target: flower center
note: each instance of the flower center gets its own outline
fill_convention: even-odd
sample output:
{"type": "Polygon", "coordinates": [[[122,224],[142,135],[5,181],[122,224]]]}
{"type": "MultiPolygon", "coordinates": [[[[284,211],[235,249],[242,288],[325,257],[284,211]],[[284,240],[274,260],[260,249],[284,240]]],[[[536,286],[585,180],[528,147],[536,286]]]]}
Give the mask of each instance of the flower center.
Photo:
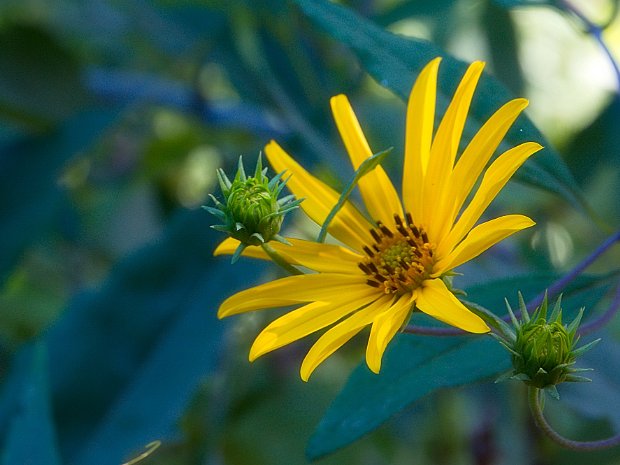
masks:
{"type": "Polygon", "coordinates": [[[398,215],[394,215],[395,224],[393,230],[380,222],[377,222],[377,228],[371,229],[370,232],[375,241],[371,246],[364,246],[367,257],[357,265],[368,275],[367,284],[383,290],[386,294],[395,293],[406,293],[421,286],[422,282],[429,278],[435,261],[433,254],[433,248],[424,229],[414,225],[411,215],[407,213],[404,220],[398,215]]]}

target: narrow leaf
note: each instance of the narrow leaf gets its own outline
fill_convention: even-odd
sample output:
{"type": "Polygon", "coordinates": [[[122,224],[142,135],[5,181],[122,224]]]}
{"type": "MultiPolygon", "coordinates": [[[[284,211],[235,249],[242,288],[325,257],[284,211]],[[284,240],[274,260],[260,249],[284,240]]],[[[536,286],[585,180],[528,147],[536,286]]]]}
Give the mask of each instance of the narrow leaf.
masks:
{"type": "Polygon", "coordinates": [[[347,200],[354,188],[362,177],[377,167],[393,149],[391,148],[375,154],[363,161],[355,172],[352,178],[343,190],[336,204],[329,213],[323,224],[317,239],[318,242],[324,242],[327,234],[328,226],[347,200]]]}

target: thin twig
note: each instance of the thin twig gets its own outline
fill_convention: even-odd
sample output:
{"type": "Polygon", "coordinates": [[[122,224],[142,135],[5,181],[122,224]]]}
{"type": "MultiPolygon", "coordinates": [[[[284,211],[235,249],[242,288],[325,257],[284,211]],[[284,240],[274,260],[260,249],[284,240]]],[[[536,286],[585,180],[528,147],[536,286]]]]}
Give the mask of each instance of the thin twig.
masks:
{"type": "Polygon", "coordinates": [[[566,438],[553,429],[544,417],[540,399],[542,391],[534,387],[529,387],[528,396],[528,401],[532,415],[536,424],[545,435],[558,444],[566,448],[579,451],[591,451],[605,449],[620,445],[620,434],[606,439],[594,441],[577,441],[566,438]]]}
{"type": "Polygon", "coordinates": [[[597,318],[582,325],[578,330],[578,334],[581,336],[589,334],[596,331],[606,325],[617,313],[620,309],[620,285],[618,285],[615,293],[611,303],[605,312],[597,317],[597,318]]]}
{"type": "Polygon", "coordinates": [[[549,299],[559,295],[566,286],[579,276],[587,268],[612,246],[617,242],[620,241],[620,230],[609,237],[608,238],[587,257],[561,278],[556,281],[549,286],[546,291],[542,292],[533,299],[528,302],[526,306],[528,310],[532,310],[541,304],[546,293],[549,299]]]}
{"type": "MultiPolygon", "coordinates": [[[[575,15],[584,25],[588,33],[590,33],[598,43],[610,61],[615,74],[617,85],[617,92],[620,92],[620,67],[612,54],[603,37],[603,27],[595,24],[591,21],[577,8],[568,0],[560,0],[559,3],[565,7],[567,11],[568,11],[575,15]]],[[[614,10],[614,16],[616,13],[614,10]]]]}

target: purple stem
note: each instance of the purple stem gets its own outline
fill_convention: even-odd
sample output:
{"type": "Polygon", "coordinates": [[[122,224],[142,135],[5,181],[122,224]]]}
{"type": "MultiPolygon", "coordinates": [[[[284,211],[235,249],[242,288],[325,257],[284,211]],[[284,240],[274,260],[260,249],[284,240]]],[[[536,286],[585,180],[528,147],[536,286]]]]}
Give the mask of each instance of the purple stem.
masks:
{"type": "MultiPolygon", "coordinates": [[[[571,282],[577,277],[613,245],[620,240],[620,230],[619,230],[607,239],[591,254],[564,276],[550,285],[546,291],[548,298],[552,298],[556,296],[571,282]]],[[[541,304],[545,296],[545,292],[541,292],[539,295],[527,303],[528,310],[532,310],[541,304]]]]}
{"type": "Polygon", "coordinates": [[[609,48],[602,37],[603,29],[599,26],[593,23],[568,0],[560,0],[560,3],[569,11],[582,21],[586,28],[588,33],[592,35],[599,44],[609,59],[613,67],[617,83],[617,90],[620,94],[620,68],[609,48]]]}
{"type": "Polygon", "coordinates": [[[596,331],[606,325],[616,314],[620,308],[620,284],[616,289],[614,296],[611,303],[606,311],[595,319],[584,324],[578,329],[578,334],[582,336],[596,331]]]}

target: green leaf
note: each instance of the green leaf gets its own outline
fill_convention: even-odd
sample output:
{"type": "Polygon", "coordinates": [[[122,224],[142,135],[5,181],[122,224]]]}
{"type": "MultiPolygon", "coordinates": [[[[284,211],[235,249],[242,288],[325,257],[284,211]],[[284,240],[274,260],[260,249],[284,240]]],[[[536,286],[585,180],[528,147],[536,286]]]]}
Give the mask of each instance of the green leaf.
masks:
{"type": "Polygon", "coordinates": [[[379,25],[386,26],[411,17],[419,16],[442,17],[456,2],[456,0],[434,0],[430,1],[411,1],[398,3],[391,8],[373,18],[379,25]]]}
{"type": "Polygon", "coordinates": [[[0,236],[3,242],[0,252],[0,285],[18,262],[23,251],[30,242],[38,238],[45,228],[49,227],[63,198],[63,189],[58,185],[58,180],[67,161],[81,152],[89,148],[94,142],[112,123],[118,117],[118,110],[94,110],[86,112],[82,112],[60,124],[52,130],[42,135],[19,138],[0,148],[0,171],[4,179],[0,186],[0,198],[5,199],[0,205],[0,236]]]}
{"type": "MultiPolygon", "coordinates": [[[[364,362],[357,367],[324,416],[309,442],[307,453],[310,459],[319,458],[351,443],[380,426],[392,416],[427,395],[439,389],[474,383],[486,379],[493,379],[510,367],[508,352],[489,336],[435,337],[401,334],[388,346],[380,375],[370,373],[364,362]]],[[[502,316],[505,312],[504,296],[515,302],[520,289],[527,300],[542,292],[545,286],[557,279],[558,275],[544,274],[532,275],[498,280],[468,289],[467,299],[495,311],[502,316]]],[[[609,288],[614,276],[580,276],[565,291],[563,301],[565,309],[575,309],[585,304],[584,297],[591,299],[585,305],[593,307],[609,288]]],[[[423,315],[415,314],[414,321],[425,320],[423,315]]]]}
{"type": "Polygon", "coordinates": [[[392,150],[392,147],[373,155],[362,162],[359,167],[355,172],[352,178],[343,190],[338,200],[338,201],[329,213],[323,224],[317,239],[318,242],[324,242],[325,238],[327,234],[328,226],[347,200],[354,188],[362,177],[377,167],[392,150]]]}
{"type": "Polygon", "coordinates": [[[407,407],[413,402],[441,387],[453,387],[492,377],[499,371],[508,369],[510,365],[508,354],[498,343],[488,336],[443,338],[406,335],[398,335],[386,353],[380,375],[373,375],[363,363],[353,373],[345,386],[323,418],[309,442],[307,452],[310,459],[316,459],[349,444],[378,427],[391,416],[407,407]]]}
{"type": "Polygon", "coordinates": [[[176,425],[200,382],[206,374],[214,370],[219,354],[219,347],[225,324],[217,320],[214,310],[204,305],[213,298],[213,288],[204,286],[197,288],[195,293],[191,295],[187,310],[178,317],[153,346],[143,362],[138,366],[122,391],[110,405],[104,419],[100,422],[75,460],[75,464],[92,463],[101,463],[101,457],[109,457],[109,464],[115,464],[139,453],[143,447],[154,440],[167,439],[174,436],[176,425]]]}
{"type": "Polygon", "coordinates": [[[62,451],[70,463],[118,464],[142,451],[145,445],[156,439],[166,440],[174,437],[179,419],[199,384],[214,368],[225,324],[216,319],[217,305],[234,290],[250,285],[253,279],[237,267],[231,267],[227,258],[213,258],[211,253],[222,236],[209,228],[210,217],[204,210],[178,212],[158,243],[136,251],[117,264],[98,291],[76,296],[59,320],[46,335],[51,363],[55,368],[52,377],[53,396],[62,451]]]}
{"type": "Polygon", "coordinates": [[[590,418],[607,418],[613,426],[616,433],[620,432],[620,409],[608,407],[618,404],[618,397],[620,390],[620,343],[614,340],[613,335],[609,333],[603,333],[603,340],[591,350],[578,358],[576,368],[590,368],[594,370],[586,375],[592,379],[592,383],[580,383],[574,384],[568,383],[560,387],[562,399],[572,409],[590,418]]]}
{"type": "Polygon", "coordinates": [[[13,25],[0,30],[0,70],[0,114],[22,124],[37,128],[47,127],[50,123],[64,119],[81,107],[87,100],[87,95],[81,84],[79,64],[76,58],[67,50],[48,32],[35,26],[27,25],[13,25]]]}
{"type": "MultiPolygon", "coordinates": [[[[454,89],[467,68],[467,64],[455,59],[430,42],[424,40],[399,36],[386,31],[344,7],[326,0],[295,0],[306,15],[335,39],[349,47],[359,60],[364,69],[380,84],[406,100],[415,79],[423,67],[432,59],[438,56],[444,57],[440,72],[438,84],[437,106],[440,112],[445,111],[454,89]]],[[[529,160],[517,174],[517,179],[563,196],[567,201],[587,209],[582,193],[559,155],[550,147],[541,134],[527,117],[522,116],[508,134],[500,149],[504,150],[527,141],[537,141],[547,147],[529,160]]],[[[464,138],[471,138],[484,121],[497,109],[512,98],[509,92],[497,81],[487,74],[481,78],[468,120],[464,138]]]]}
{"type": "Polygon", "coordinates": [[[539,6],[543,5],[554,6],[558,3],[557,0],[493,0],[493,2],[502,7],[507,8],[512,8],[524,6],[539,6]]]}
{"type": "MultiPolygon", "coordinates": [[[[33,464],[60,465],[60,459],[56,444],[55,429],[52,419],[49,391],[47,353],[44,343],[37,343],[22,352],[21,356],[17,361],[16,368],[8,386],[17,392],[17,404],[14,409],[16,413],[10,421],[9,428],[3,447],[2,460],[2,465],[27,464],[33,464]]],[[[5,386],[4,396],[7,391],[5,386]]]]}
{"type": "Polygon", "coordinates": [[[510,89],[510,91],[517,95],[521,95],[524,87],[524,80],[518,55],[518,41],[514,21],[509,11],[496,5],[492,2],[487,2],[484,8],[481,20],[483,23],[483,31],[490,54],[493,68],[495,76],[510,89]]]}
{"type": "Polygon", "coordinates": [[[620,118],[620,96],[615,94],[608,104],[591,124],[575,136],[574,140],[567,149],[567,162],[575,173],[578,180],[584,185],[588,184],[597,168],[602,168],[607,170],[609,166],[616,166],[620,161],[620,133],[618,129],[618,122],[620,118]]]}

